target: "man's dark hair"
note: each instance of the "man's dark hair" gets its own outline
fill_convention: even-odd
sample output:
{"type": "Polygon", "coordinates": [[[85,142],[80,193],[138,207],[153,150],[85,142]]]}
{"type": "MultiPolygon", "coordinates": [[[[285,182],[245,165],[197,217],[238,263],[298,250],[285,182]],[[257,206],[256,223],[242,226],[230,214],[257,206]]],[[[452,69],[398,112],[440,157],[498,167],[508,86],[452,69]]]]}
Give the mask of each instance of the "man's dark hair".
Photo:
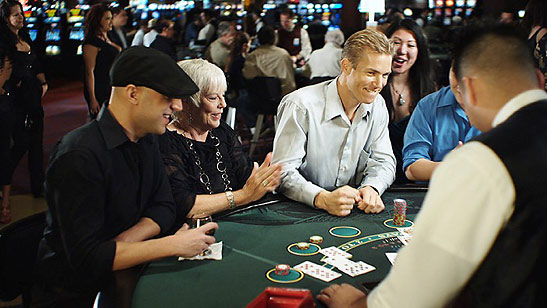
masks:
{"type": "Polygon", "coordinates": [[[275,32],[273,28],[269,26],[264,26],[258,31],[257,36],[260,45],[273,45],[275,42],[275,32]]]}
{"type": "Polygon", "coordinates": [[[162,33],[164,29],[169,27],[170,25],[168,21],[166,20],[161,20],[157,22],[153,29],[158,33],[162,33]]]}
{"type": "Polygon", "coordinates": [[[286,15],[290,18],[292,18],[296,15],[295,14],[291,9],[287,8],[284,8],[280,11],[280,15],[286,15]]]}
{"type": "Polygon", "coordinates": [[[534,74],[534,62],[532,51],[528,46],[526,40],[526,35],[518,28],[512,25],[489,22],[475,22],[461,29],[458,33],[454,43],[454,71],[459,81],[463,76],[463,70],[470,66],[477,70],[489,72],[491,71],[502,72],[525,72],[529,70],[531,74],[534,74]]]}

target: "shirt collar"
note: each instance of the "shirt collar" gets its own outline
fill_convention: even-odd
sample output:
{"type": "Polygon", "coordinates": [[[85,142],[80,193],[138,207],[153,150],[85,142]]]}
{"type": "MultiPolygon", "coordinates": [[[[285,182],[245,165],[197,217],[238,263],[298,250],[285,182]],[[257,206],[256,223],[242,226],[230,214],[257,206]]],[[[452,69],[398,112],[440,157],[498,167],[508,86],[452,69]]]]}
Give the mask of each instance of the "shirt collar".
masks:
{"type": "MultiPolygon", "coordinates": [[[[336,117],[345,115],[344,108],[338,93],[338,76],[326,85],[326,101],[324,111],[324,121],[330,120],[336,117]]],[[[372,103],[370,104],[361,103],[356,111],[356,116],[361,115],[362,118],[365,118],[370,112],[372,108],[372,103]]],[[[377,98],[376,97],[375,102],[377,98]]]]}
{"type": "Polygon", "coordinates": [[[500,110],[495,117],[491,126],[495,127],[503,122],[520,109],[530,104],[538,101],[547,99],[547,94],[544,90],[536,89],[532,89],[519,94],[507,102],[500,110]]]}
{"type": "MultiPolygon", "coordinates": [[[[123,128],[113,116],[107,106],[104,104],[97,118],[98,126],[108,149],[112,149],[118,147],[126,142],[130,141],[123,129],[123,128]]],[[[152,135],[147,135],[141,139],[137,142],[145,141],[151,144],[152,140],[152,135]]]]}

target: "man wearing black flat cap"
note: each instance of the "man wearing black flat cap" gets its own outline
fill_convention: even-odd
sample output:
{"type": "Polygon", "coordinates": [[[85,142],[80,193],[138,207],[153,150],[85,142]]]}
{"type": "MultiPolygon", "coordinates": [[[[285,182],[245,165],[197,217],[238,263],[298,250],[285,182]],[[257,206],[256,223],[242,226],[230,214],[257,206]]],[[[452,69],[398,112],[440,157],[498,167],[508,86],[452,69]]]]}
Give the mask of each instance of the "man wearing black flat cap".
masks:
{"type": "MultiPolygon", "coordinates": [[[[216,240],[204,233],[219,226],[213,223],[191,230],[185,225],[173,235],[163,236],[171,227],[175,218],[175,207],[155,137],[149,134],[162,134],[173,111],[181,110],[181,99],[190,96],[198,90],[196,85],[172,59],[159,51],[143,47],[131,47],[120,54],[111,67],[112,92],[110,103],[102,108],[97,119],[69,133],[61,139],[54,150],[49,163],[46,179],[46,195],[48,206],[48,222],[38,253],[38,280],[33,287],[32,307],[92,307],[98,291],[109,290],[121,271],[152,260],[169,256],[179,256],[190,257],[200,253],[216,240]]],[[[110,305],[119,306],[118,302],[110,305]]]]}

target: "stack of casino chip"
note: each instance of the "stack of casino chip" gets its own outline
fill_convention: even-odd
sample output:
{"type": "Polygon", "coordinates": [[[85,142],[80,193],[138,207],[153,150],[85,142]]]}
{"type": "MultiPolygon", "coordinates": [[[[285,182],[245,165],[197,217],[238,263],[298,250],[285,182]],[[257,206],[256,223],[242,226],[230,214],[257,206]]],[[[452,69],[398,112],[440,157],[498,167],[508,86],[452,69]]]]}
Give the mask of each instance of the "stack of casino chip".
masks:
{"type": "Polygon", "coordinates": [[[406,217],[406,213],[407,205],[406,201],[403,199],[395,199],[394,202],[394,210],[393,221],[394,225],[399,226],[404,226],[406,217]]]}
{"type": "Polygon", "coordinates": [[[311,236],[309,240],[311,244],[312,243],[317,244],[321,244],[323,240],[324,239],[320,236],[314,235],[316,236],[311,236]]]}
{"type": "Polygon", "coordinates": [[[275,273],[276,275],[285,276],[289,274],[290,272],[290,266],[287,264],[278,264],[275,269],[275,273]]]}
{"type": "Polygon", "coordinates": [[[296,245],[297,249],[300,250],[305,250],[309,249],[310,245],[309,243],[305,242],[298,242],[296,245]]]}

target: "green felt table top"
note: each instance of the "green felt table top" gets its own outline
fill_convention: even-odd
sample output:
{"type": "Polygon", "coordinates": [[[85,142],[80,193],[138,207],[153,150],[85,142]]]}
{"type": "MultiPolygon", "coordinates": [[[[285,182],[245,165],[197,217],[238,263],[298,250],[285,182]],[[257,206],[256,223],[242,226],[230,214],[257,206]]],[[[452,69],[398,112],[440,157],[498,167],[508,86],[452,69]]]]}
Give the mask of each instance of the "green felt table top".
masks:
{"type": "Polygon", "coordinates": [[[407,216],[411,221],[418,211],[425,196],[425,192],[386,192],[382,197],[387,209],[379,214],[369,214],[356,210],[346,217],[334,217],[323,211],[313,209],[302,204],[284,200],[215,219],[220,226],[215,235],[216,241],[223,241],[223,259],[219,261],[178,261],[174,258],[167,258],[151,263],[139,280],[133,298],[133,307],[243,307],[251,301],[268,286],[310,289],[315,296],[323,288],[330,284],[307,275],[297,283],[281,284],[266,279],[266,273],[277,265],[283,263],[295,266],[307,260],[322,265],[321,259],[323,255],[300,256],[289,253],[287,248],[290,244],[303,241],[307,242],[310,236],[318,235],[323,237],[323,243],[319,244],[323,249],[332,246],[339,247],[353,255],[352,261],[363,261],[374,266],[376,270],[353,278],[337,270],[343,276],[330,283],[349,283],[357,285],[363,282],[379,282],[386,276],[391,266],[385,255],[386,252],[396,252],[402,245],[395,237],[397,230],[385,226],[383,222],[393,216],[393,199],[400,198],[405,199],[408,205],[407,216]],[[347,238],[335,237],[329,233],[329,229],[337,226],[349,226],[358,228],[362,234],[347,238]]]}

